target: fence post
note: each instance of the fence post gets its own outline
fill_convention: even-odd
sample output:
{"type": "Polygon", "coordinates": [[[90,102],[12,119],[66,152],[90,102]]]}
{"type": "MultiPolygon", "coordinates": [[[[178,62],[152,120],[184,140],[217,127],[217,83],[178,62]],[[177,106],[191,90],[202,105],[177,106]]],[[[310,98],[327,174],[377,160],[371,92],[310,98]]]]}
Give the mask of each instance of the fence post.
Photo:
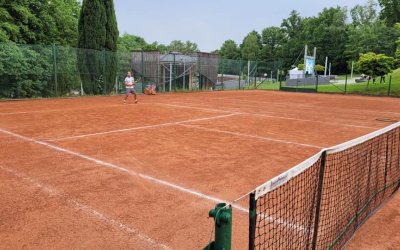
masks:
{"type": "Polygon", "coordinates": [[[106,94],[107,93],[106,84],[107,79],[106,76],[106,51],[104,47],[102,52],[103,58],[103,94],[106,94]]]}
{"type": "Polygon", "coordinates": [[[312,247],[313,250],[317,249],[317,243],[318,231],[320,215],[322,197],[323,185],[324,176],[326,163],[326,155],[327,155],[326,151],[323,151],[321,157],[321,165],[319,175],[318,184],[316,192],[316,201],[315,220],[314,225],[312,247]]]}
{"type": "Polygon", "coordinates": [[[240,91],[241,85],[241,68],[242,64],[241,66],[242,61],[240,58],[239,63],[239,73],[238,71],[239,79],[239,83],[238,88],[240,91]]]}
{"type": "Polygon", "coordinates": [[[348,77],[346,73],[345,82],[345,95],[347,92],[347,87],[348,77]]]}
{"type": "Polygon", "coordinates": [[[391,92],[391,87],[392,79],[392,75],[390,75],[389,80],[388,92],[388,96],[390,96],[391,92]]]}
{"type": "Polygon", "coordinates": [[[222,67],[221,72],[222,70],[221,74],[222,72],[221,76],[222,74],[221,81],[221,87],[223,91],[224,89],[224,60],[222,57],[221,61],[222,59],[222,67]]]}
{"type": "Polygon", "coordinates": [[[53,44],[52,52],[53,56],[53,65],[54,77],[55,89],[55,93],[57,97],[58,95],[58,81],[57,58],[57,48],[55,44],[53,44]]]}
{"type": "Polygon", "coordinates": [[[320,75],[316,74],[316,92],[318,92],[319,80],[319,76],[320,75]]]}
{"type": "Polygon", "coordinates": [[[209,243],[209,245],[204,248],[204,250],[231,250],[232,228],[232,207],[225,203],[218,203],[215,208],[209,211],[209,216],[214,218],[215,234],[215,241],[209,243]]]}
{"type": "Polygon", "coordinates": [[[141,53],[141,73],[142,89],[142,93],[144,93],[144,81],[145,83],[144,79],[145,81],[144,76],[144,53],[142,48],[141,53]]]}
{"type": "Polygon", "coordinates": [[[256,63],[254,75],[255,76],[254,79],[254,89],[258,88],[257,87],[257,80],[258,66],[256,61],[256,63]]]}
{"type": "Polygon", "coordinates": [[[176,63],[176,55],[174,52],[173,57],[174,63],[173,67],[174,83],[174,90],[176,93],[177,89],[176,76],[177,76],[176,63]]]}

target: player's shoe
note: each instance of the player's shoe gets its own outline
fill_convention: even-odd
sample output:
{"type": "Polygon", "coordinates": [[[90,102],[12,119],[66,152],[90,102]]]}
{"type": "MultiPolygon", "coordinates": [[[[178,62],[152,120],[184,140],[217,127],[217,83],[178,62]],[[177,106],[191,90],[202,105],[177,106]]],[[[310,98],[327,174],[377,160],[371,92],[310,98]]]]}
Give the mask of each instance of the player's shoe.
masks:
{"type": "Polygon", "coordinates": [[[126,100],[125,101],[124,99],[123,104],[126,104],[126,100]]]}
{"type": "Polygon", "coordinates": [[[139,103],[138,102],[137,98],[135,101],[135,104],[139,103]]]}

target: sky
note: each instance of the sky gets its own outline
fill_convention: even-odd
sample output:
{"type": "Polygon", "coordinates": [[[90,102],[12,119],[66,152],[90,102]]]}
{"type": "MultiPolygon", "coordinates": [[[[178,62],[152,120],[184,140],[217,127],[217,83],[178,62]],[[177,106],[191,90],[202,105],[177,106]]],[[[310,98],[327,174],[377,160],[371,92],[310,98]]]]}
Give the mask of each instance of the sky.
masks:
{"type": "Polygon", "coordinates": [[[324,7],[347,6],[349,10],[357,4],[365,5],[368,0],[246,0],[139,0],[114,0],[119,30],[121,35],[125,33],[141,36],[149,43],[156,41],[160,44],[168,44],[173,40],[191,41],[197,43],[201,51],[210,52],[220,48],[225,40],[231,39],[240,44],[245,36],[253,30],[260,32],[265,28],[271,26],[280,26],[283,19],[288,17],[292,10],[298,11],[302,17],[316,16],[324,7]]]}

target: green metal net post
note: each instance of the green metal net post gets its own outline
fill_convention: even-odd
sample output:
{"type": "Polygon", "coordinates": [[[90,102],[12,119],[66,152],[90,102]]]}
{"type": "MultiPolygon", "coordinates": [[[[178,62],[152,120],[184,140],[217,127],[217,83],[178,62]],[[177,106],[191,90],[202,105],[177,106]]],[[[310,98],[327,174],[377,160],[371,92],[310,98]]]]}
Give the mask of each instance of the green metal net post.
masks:
{"type": "Polygon", "coordinates": [[[211,242],[209,245],[204,248],[204,250],[231,250],[232,230],[232,207],[227,205],[226,203],[220,203],[214,208],[209,211],[209,216],[214,218],[215,230],[215,241],[211,242]]]}
{"type": "Polygon", "coordinates": [[[392,75],[390,75],[389,80],[388,92],[388,96],[390,96],[391,92],[391,87],[392,79],[392,75]]]}

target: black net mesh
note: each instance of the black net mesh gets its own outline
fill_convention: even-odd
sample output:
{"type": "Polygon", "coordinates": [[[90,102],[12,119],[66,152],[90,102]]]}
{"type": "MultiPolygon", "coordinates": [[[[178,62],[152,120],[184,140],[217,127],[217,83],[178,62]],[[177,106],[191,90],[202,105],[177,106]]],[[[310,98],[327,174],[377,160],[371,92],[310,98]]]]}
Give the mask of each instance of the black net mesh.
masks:
{"type": "Polygon", "coordinates": [[[295,175],[284,184],[256,198],[256,208],[255,235],[250,235],[254,240],[254,249],[342,249],[362,224],[400,188],[400,126],[393,126],[391,128],[374,136],[364,137],[354,141],[350,144],[328,149],[320,154],[320,158],[299,174],[295,175]]]}

